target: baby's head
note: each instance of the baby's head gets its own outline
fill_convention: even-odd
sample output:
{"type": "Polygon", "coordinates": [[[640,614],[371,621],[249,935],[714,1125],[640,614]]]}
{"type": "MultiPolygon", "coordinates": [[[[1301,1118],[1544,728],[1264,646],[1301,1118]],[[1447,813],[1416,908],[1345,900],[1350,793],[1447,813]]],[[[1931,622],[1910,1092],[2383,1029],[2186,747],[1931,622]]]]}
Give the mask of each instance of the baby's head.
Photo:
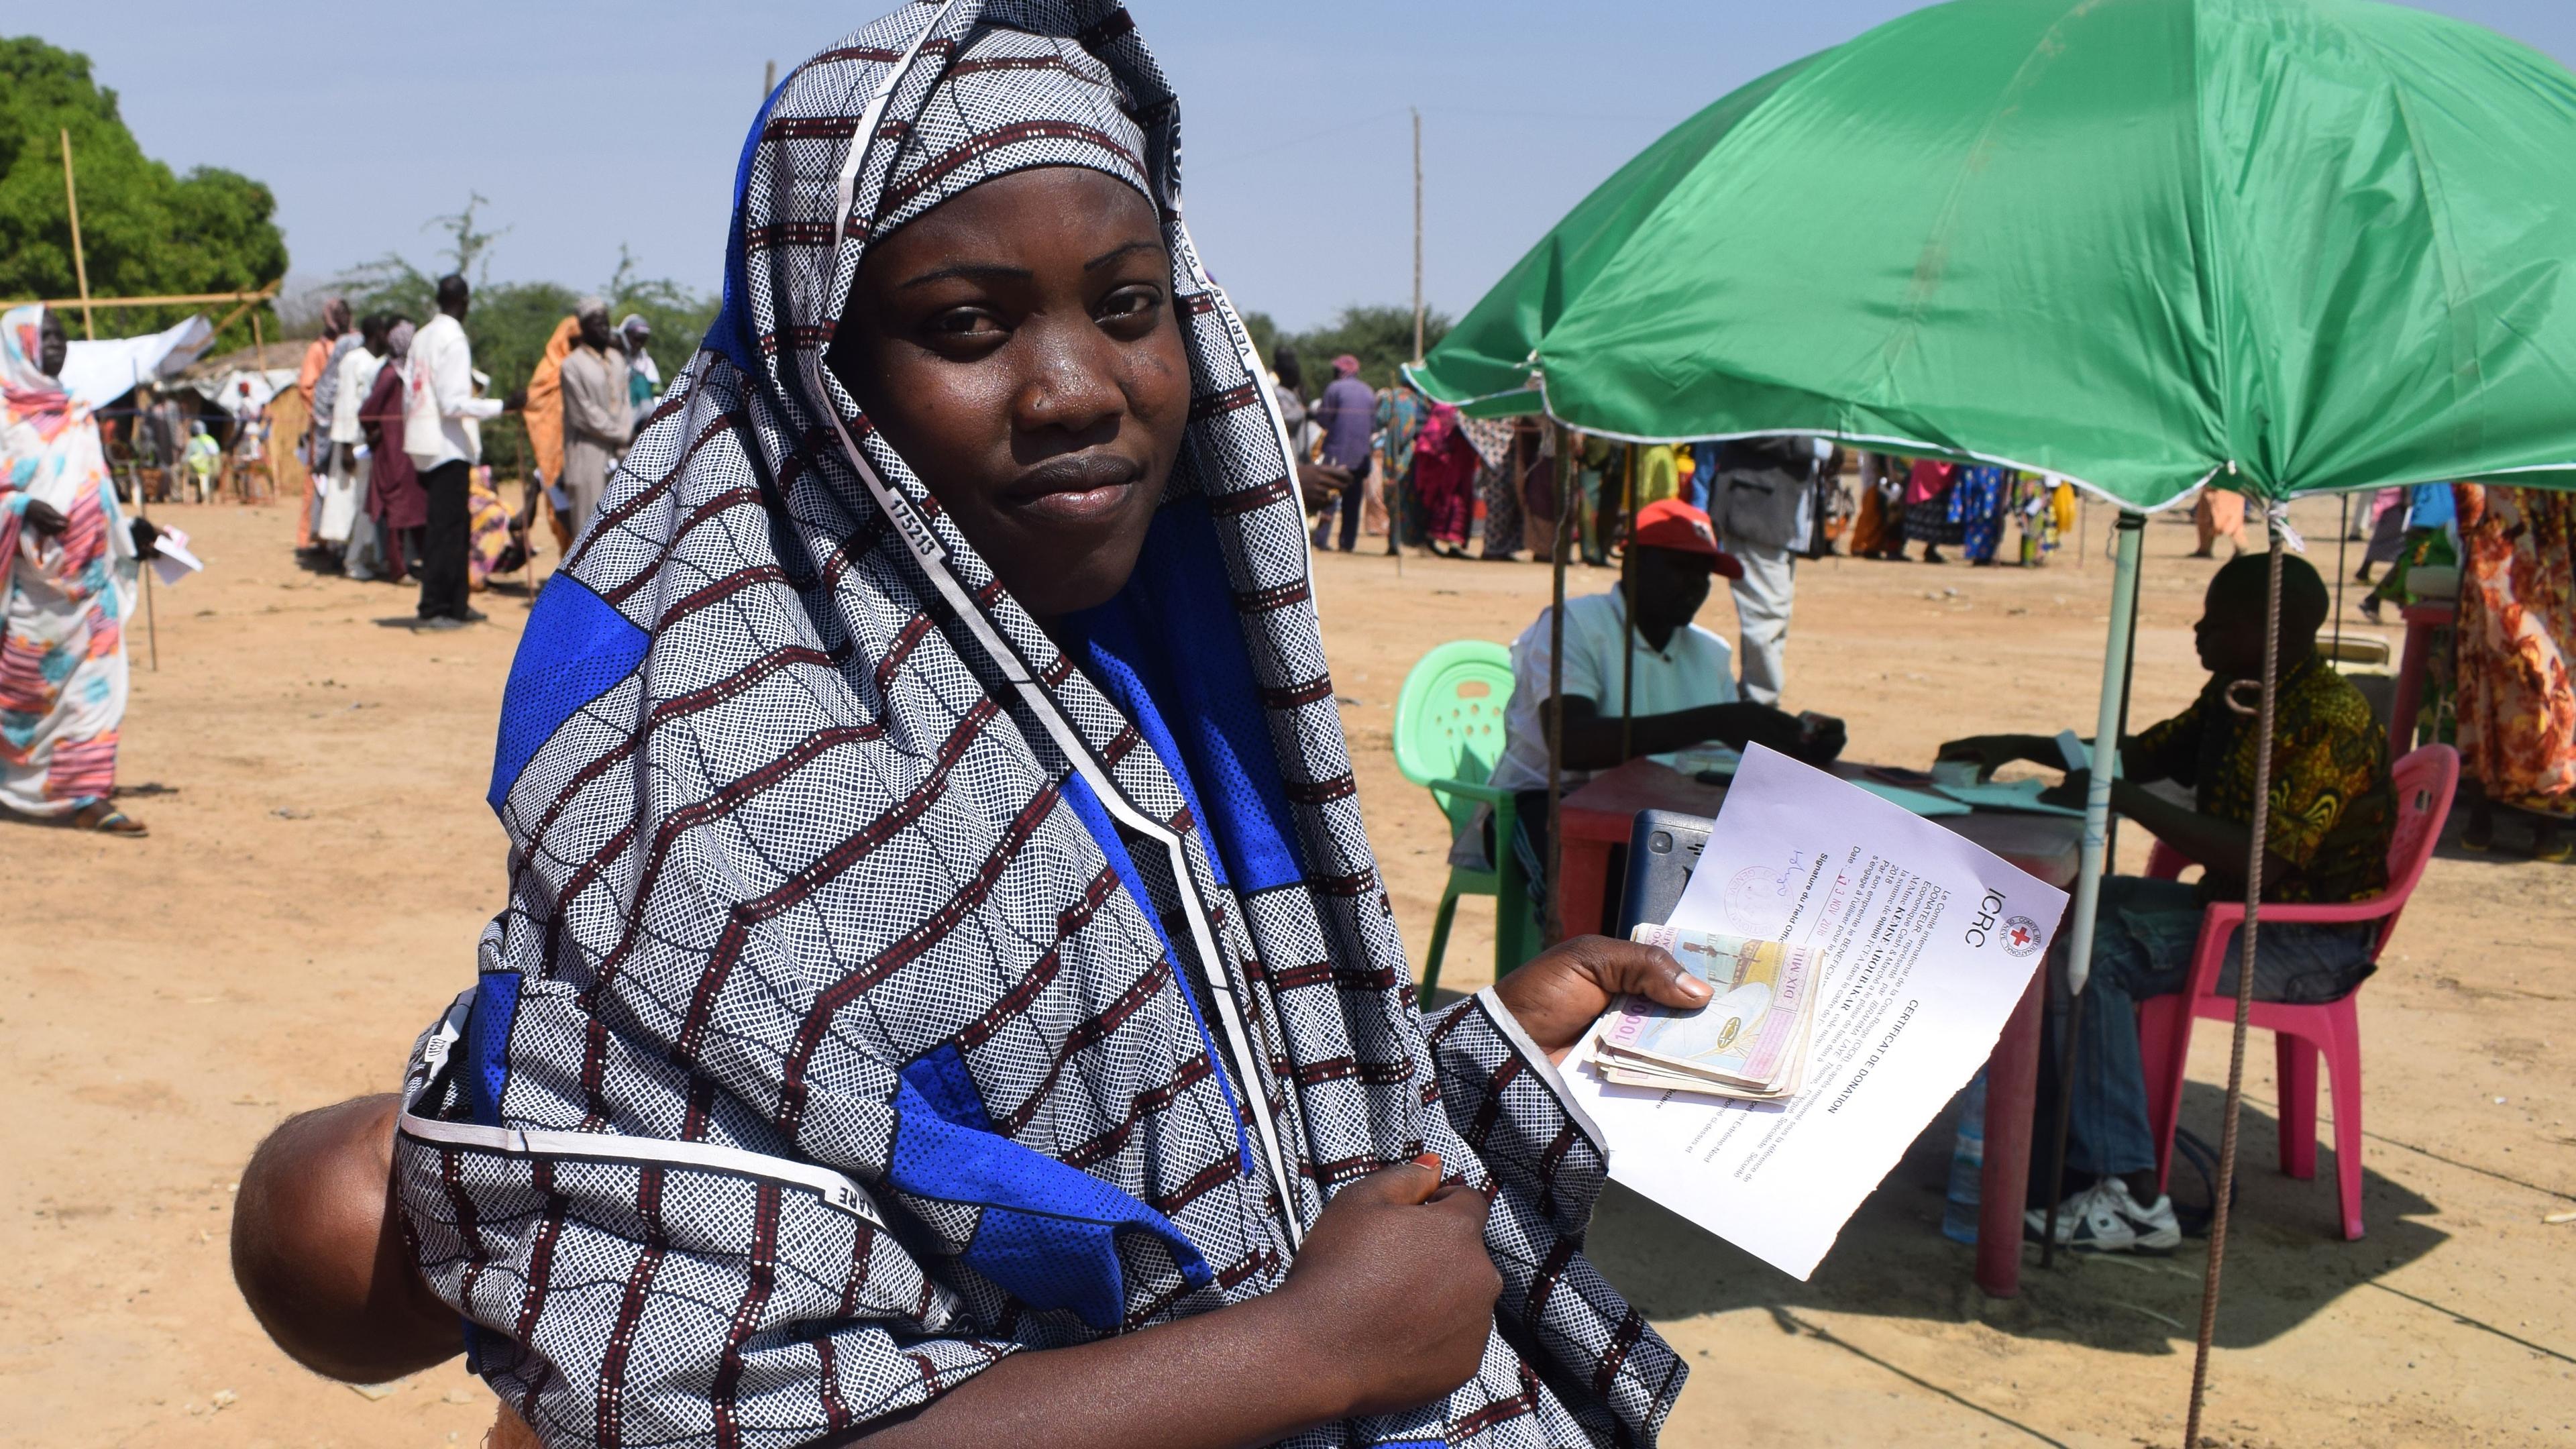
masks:
{"type": "Polygon", "coordinates": [[[412,1252],[389,1189],[393,1130],[399,1099],[388,1095],[357,1099],[290,1118],[262,1143],[242,1174],[231,1234],[231,1262],[238,1286],[255,1317],[276,1343],[301,1364],[330,1378],[367,1384],[388,1381],[442,1362],[463,1348],[459,1319],[431,1294],[414,1265],[412,1252]]]}

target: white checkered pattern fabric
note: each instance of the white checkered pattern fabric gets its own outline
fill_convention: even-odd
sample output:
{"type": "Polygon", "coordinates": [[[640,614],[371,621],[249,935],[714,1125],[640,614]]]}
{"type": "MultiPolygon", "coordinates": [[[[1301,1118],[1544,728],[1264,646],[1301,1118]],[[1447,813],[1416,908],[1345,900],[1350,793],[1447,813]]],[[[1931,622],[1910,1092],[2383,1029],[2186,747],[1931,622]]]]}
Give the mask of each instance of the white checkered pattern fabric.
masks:
{"type": "MultiPolygon", "coordinates": [[[[1481,998],[1424,1021],[1364,832],[1308,585],[1305,540],[1280,428],[1237,315],[1203,271],[1180,219],[1175,101],[1123,10],[1099,0],[909,4],[799,65],[765,106],[743,164],[723,316],[631,450],[565,572],[644,639],[634,668],[564,714],[505,787],[512,896],[481,939],[482,986],[511,977],[515,1011],[490,1049],[499,1129],[480,1142],[408,1130],[397,1153],[401,1201],[432,1285],[470,1321],[476,1368],[553,1445],[803,1445],[920,1405],[1001,1358],[1211,1310],[1278,1287],[1303,1232],[1338,1186],[1428,1148],[1497,1197],[1487,1238],[1507,1283],[1481,1372],[1439,1404],[1300,1435],[1298,1445],[1651,1443],[1683,1379],[1679,1361],[1576,1252],[1606,1161],[1481,998]],[[1212,517],[1235,616],[1160,620],[1167,628],[1231,631],[1250,668],[1287,800],[1300,879],[1235,891],[1165,759],[1023,611],[821,362],[867,240],[982,178],[1060,163],[1119,174],[1159,204],[1195,376],[1191,435],[1165,501],[1212,517]],[[999,1139],[1114,1188],[1166,1218],[1211,1270],[1151,1233],[1118,1236],[1115,1323],[1037,1304],[968,1261],[994,1207],[923,1185],[908,1067],[951,1053],[999,1139]],[[1075,776],[1132,830],[1140,900],[1074,811],[1075,776]],[[742,1161],[823,1167],[858,1185],[864,1212],[742,1161]],[[578,1156],[541,1147],[549,1131],[613,1144],[578,1156]],[[759,1155],[706,1166],[681,1145],[759,1155]]],[[[469,1095],[428,1034],[411,1075],[422,1119],[467,1123],[469,1095]]]]}

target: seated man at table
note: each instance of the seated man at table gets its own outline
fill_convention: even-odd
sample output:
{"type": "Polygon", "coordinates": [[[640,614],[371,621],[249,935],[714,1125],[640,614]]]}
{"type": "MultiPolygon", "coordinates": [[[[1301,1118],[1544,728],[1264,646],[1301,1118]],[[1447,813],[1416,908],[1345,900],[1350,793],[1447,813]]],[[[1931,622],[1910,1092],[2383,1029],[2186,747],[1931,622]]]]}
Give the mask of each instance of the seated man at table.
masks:
{"type": "MultiPolygon", "coordinates": [[[[2195,641],[2209,680],[2189,709],[2122,742],[2110,803],[2204,871],[2197,884],[2111,875],[2103,881],[2076,1051],[2066,1164],[2069,1182],[2086,1182],[2058,1208],[2058,1243],[2107,1251],[2169,1252],[2180,1237],[2170,1198],[2158,1188],[2134,1005],[2140,998],[2185,990],[2205,903],[2244,898],[2254,796],[2256,716],[2230,707],[2258,699],[2264,652],[2267,558],[2249,553],[2220,568],[2208,587],[2195,641]],[[2189,807],[2142,788],[2167,779],[2195,791],[2189,807]]],[[[2335,903],[2364,898],[2384,889],[2395,815],[2387,736],[2362,695],[2315,652],[2315,636],[2331,610],[2326,588],[2312,566],[2293,555],[2283,560],[2278,680],[2262,888],[2266,902],[2335,903]]],[[[2317,1003],[2344,996],[2373,970],[2374,926],[2265,922],[2258,934],[2254,995],[2270,1002],[2317,1003]]],[[[1977,760],[1988,772],[2006,761],[2061,762],[2052,737],[1995,734],[1943,745],[1941,758],[1977,760]]],[[[2077,770],[2042,799],[2081,808],[2089,781],[2077,770]]],[[[2216,990],[2231,997],[2237,989],[2238,944],[2232,940],[2216,990]]],[[[2028,1218],[2037,1234],[2046,1216],[2034,1209],[2028,1218]]]]}
{"type": "MultiPolygon", "coordinates": [[[[1729,645],[1692,621],[1711,592],[1713,576],[1737,577],[1742,566],[1719,548],[1707,514],[1677,499],[1665,499],[1641,509],[1630,541],[1635,554],[1622,583],[1610,592],[1567,600],[1564,636],[1561,782],[1569,793],[1600,772],[1640,755],[1683,764],[1682,752],[1714,743],[1738,750],[1754,740],[1819,765],[1836,757],[1845,741],[1842,722],[1819,715],[1793,716],[1771,706],[1740,700],[1729,645]],[[1623,681],[1633,676],[1635,714],[1623,724],[1623,681]],[[1628,658],[1628,601],[1636,601],[1633,665],[1628,658]]],[[[1516,848],[1529,880],[1534,906],[1545,899],[1551,636],[1550,608],[1513,645],[1514,687],[1506,718],[1506,744],[1489,783],[1517,794],[1516,848]]]]}

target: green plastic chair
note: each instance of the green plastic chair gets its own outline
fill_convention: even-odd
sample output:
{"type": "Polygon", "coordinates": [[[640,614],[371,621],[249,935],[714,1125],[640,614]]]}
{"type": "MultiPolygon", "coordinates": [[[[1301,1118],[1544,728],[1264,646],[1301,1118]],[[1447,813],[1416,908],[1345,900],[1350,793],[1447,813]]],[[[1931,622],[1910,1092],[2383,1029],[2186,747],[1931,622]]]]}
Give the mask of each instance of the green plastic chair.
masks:
{"type": "Polygon", "coordinates": [[[1420,995],[1427,1007],[1435,990],[1458,899],[1465,894],[1496,898],[1495,978],[1524,962],[1533,947],[1528,883],[1512,845],[1516,821],[1514,795],[1486,783],[1505,743],[1505,717],[1514,686],[1509,649],[1483,640],[1459,640],[1437,646],[1414,667],[1404,683],[1395,712],[1393,744],[1398,767],[1407,779],[1429,789],[1450,823],[1453,840],[1474,818],[1479,804],[1492,806],[1496,861],[1493,869],[1477,870],[1453,865],[1436,914],[1420,995]]]}

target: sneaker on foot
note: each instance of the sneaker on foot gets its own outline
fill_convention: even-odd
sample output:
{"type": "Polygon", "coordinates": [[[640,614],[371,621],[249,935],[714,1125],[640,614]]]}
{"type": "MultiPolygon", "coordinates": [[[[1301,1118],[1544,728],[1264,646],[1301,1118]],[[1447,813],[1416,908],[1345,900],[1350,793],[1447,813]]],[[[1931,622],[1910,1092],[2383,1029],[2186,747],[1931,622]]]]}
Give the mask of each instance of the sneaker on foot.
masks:
{"type": "Polygon", "coordinates": [[[2137,1235],[2134,1251],[2160,1255],[2172,1252],[2179,1244],[2182,1237],[2170,1194],[2159,1193],[2152,1203],[2141,1203],[2121,1179],[2112,1179],[2106,1185],[2115,1209],[2137,1235]]]}
{"type": "MultiPolygon", "coordinates": [[[[2097,1252],[2128,1252],[2139,1245],[2139,1232],[2119,1209],[2110,1192],[2116,1186],[2125,1199],[2125,1185],[2111,1179],[2075,1193],[2058,1207],[2054,1238],[2058,1247],[2097,1252]]],[[[2024,1214],[2029,1236],[2036,1239],[2047,1233],[2047,1213],[2040,1209],[2030,1209],[2024,1214]]]]}
{"type": "Polygon", "coordinates": [[[446,631],[466,627],[466,621],[452,616],[442,614],[421,617],[415,627],[420,630],[433,631],[446,631]]]}

